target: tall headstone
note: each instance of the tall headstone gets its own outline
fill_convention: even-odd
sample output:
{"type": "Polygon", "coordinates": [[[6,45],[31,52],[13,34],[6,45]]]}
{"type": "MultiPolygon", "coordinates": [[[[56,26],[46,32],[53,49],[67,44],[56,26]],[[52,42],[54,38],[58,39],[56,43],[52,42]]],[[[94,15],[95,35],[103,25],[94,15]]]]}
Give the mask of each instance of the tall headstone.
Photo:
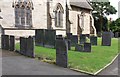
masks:
{"type": "Polygon", "coordinates": [[[109,32],[103,32],[102,35],[102,46],[111,46],[111,33],[109,32]]]}
{"type": "Polygon", "coordinates": [[[14,36],[10,36],[10,42],[9,47],[10,45],[9,49],[10,51],[14,51],[15,49],[15,37],[14,36]]]}
{"type": "Polygon", "coordinates": [[[81,34],[80,37],[80,44],[84,44],[86,41],[86,35],[85,34],[81,34]]]}
{"type": "Polygon", "coordinates": [[[27,45],[26,40],[27,42],[27,38],[23,37],[20,37],[20,54],[25,55],[26,55],[26,50],[27,48],[26,47],[27,45]]]}
{"type": "Polygon", "coordinates": [[[55,48],[55,44],[56,36],[56,31],[54,30],[45,30],[45,35],[44,46],[50,48],[55,48]]]}
{"type": "Polygon", "coordinates": [[[76,44],[75,49],[75,51],[79,51],[82,52],[83,50],[83,45],[76,44]]]}
{"type": "Polygon", "coordinates": [[[70,39],[72,35],[72,33],[68,33],[66,34],[68,39],[70,39]]]}
{"type": "Polygon", "coordinates": [[[91,43],[84,43],[84,52],[91,52],[91,43]]]}
{"type": "Polygon", "coordinates": [[[26,41],[27,42],[26,49],[26,56],[34,58],[35,57],[34,52],[34,41],[33,37],[28,37],[26,41]]]}
{"type": "Polygon", "coordinates": [[[2,46],[1,44],[2,48],[2,49],[7,50],[9,50],[9,35],[1,35],[1,42],[2,46]]]}
{"type": "Polygon", "coordinates": [[[115,32],[115,38],[116,38],[120,37],[120,32],[115,32]]]}
{"type": "Polygon", "coordinates": [[[67,68],[68,66],[68,46],[66,41],[61,39],[56,39],[56,64],[62,67],[67,68]]]}
{"type": "Polygon", "coordinates": [[[90,43],[93,45],[97,45],[97,37],[95,36],[90,36],[90,43]]]}
{"type": "Polygon", "coordinates": [[[43,29],[39,29],[35,30],[35,45],[40,46],[44,46],[45,33],[45,30],[43,29]]]}
{"type": "Polygon", "coordinates": [[[72,35],[70,39],[71,39],[71,46],[76,46],[74,45],[78,44],[78,36],[76,35],[72,35]]]}

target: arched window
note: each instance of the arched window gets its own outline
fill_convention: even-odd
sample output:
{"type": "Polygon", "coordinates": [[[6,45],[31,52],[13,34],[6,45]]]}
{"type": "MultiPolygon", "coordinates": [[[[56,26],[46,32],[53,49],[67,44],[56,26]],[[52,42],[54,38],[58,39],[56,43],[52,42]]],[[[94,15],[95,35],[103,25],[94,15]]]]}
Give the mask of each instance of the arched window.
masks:
{"type": "Polygon", "coordinates": [[[55,26],[58,27],[62,27],[63,25],[63,18],[64,10],[61,4],[59,3],[58,3],[55,8],[54,10],[55,14],[55,26]]]}

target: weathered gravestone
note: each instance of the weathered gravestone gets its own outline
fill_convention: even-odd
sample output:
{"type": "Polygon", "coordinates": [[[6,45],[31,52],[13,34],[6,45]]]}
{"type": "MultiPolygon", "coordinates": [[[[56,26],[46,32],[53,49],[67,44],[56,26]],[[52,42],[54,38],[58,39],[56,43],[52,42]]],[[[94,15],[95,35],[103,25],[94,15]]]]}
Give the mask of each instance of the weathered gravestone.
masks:
{"type": "Polygon", "coordinates": [[[90,41],[91,45],[97,45],[97,37],[95,36],[90,36],[90,41]]]}
{"type": "Polygon", "coordinates": [[[84,34],[85,36],[89,38],[90,36],[90,34],[84,34]]]}
{"type": "Polygon", "coordinates": [[[81,51],[79,52],[83,51],[83,45],[77,44],[76,43],[75,50],[76,51],[81,51]]]}
{"type": "Polygon", "coordinates": [[[119,32],[115,32],[115,38],[119,38],[120,37],[120,33],[119,32]]]}
{"type": "Polygon", "coordinates": [[[20,52],[19,53],[26,56],[31,57],[33,58],[34,56],[34,42],[33,37],[26,38],[24,37],[20,37],[20,52]]]}
{"type": "Polygon", "coordinates": [[[33,37],[28,37],[26,43],[27,41],[27,48],[26,46],[27,51],[26,49],[27,53],[26,51],[26,56],[34,58],[35,57],[34,52],[34,41],[33,37]]]}
{"type": "Polygon", "coordinates": [[[110,32],[111,34],[111,38],[114,38],[114,34],[111,30],[110,32]]]}
{"type": "Polygon", "coordinates": [[[80,44],[84,44],[86,41],[86,35],[85,34],[81,34],[80,37],[80,44]]]}
{"type": "Polygon", "coordinates": [[[9,50],[9,35],[1,35],[1,45],[2,43],[1,48],[5,50],[9,50]]]}
{"type": "Polygon", "coordinates": [[[66,33],[68,39],[70,39],[72,35],[72,33],[66,33]]]}
{"type": "Polygon", "coordinates": [[[56,31],[54,30],[45,30],[45,35],[44,46],[50,48],[55,48],[55,44],[56,36],[56,31]]]}
{"type": "Polygon", "coordinates": [[[26,49],[27,43],[26,44],[27,38],[23,37],[20,37],[20,52],[19,53],[23,55],[26,55],[26,51],[27,47],[26,49]]]}
{"type": "Polygon", "coordinates": [[[44,46],[45,33],[45,30],[43,29],[39,29],[35,30],[35,45],[40,46],[44,46]]]}
{"type": "Polygon", "coordinates": [[[71,46],[76,46],[74,45],[78,44],[78,36],[76,35],[72,35],[70,39],[71,41],[71,46]]]}
{"type": "Polygon", "coordinates": [[[91,52],[91,43],[84,43],[84,52],[91,52]]]}
{"type": "Polygon", "coordinates": [[[62,67],[67,68],[68,66],[68,46],[66,41],[61,39],[56,39],[56,64],[62,67]]]}
{"type": "Polygon", "coordinates": [[[102,46],[111,46],[111,33],[109,32],[103,32],[102,37],[102,46]]]}
{"type": "Polygon", "coordinates": [[[10,51],[14,51],[15,49],[15,37],[14,36],[10,36],[10,40],[9,49],[10,51]]]}

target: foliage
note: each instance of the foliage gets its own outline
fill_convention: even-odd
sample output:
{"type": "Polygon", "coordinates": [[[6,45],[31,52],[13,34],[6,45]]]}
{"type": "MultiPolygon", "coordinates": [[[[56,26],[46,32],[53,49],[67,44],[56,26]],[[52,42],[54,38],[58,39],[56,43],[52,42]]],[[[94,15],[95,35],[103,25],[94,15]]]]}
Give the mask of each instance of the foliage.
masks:
{"type": "Polygon", "coordinates": [[[120,32],[120,19],[119,17],[116,21],[112,21],[109,25],[111,31],[116,32],[120,32]]]}
{"type": "MultiPolygon", "coordinates": [[[[97,29],[97,32],[101,32],[105,28],[105,26],[103,21],[104,21],[104,18],[106,18],[106,16],[111,14],[116,14],[117,11],[112,5],[111,6],[109,0],[107,0],[107,2],[97,2],[98,0],[92,0],[91,4],[93,8],[93,11],[92,13],[95,20],[95,25],[97,29]],[[100,24],[98,25],[98,24],[100,24]],[[104,26],[103,26],[104,25],[104,26]]],[[[107,22],[106,22],[107,23],[107,22]]],[[[107,26],[107,25],[106,25],[107,26]]],[[[107,28],[107,27],[106,28],[107,28]]]]}

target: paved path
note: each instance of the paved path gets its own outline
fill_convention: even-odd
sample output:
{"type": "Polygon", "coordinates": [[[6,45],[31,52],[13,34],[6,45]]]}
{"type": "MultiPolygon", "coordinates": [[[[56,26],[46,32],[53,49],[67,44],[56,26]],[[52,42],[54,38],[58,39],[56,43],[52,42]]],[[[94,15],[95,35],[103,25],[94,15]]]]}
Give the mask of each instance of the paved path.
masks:
{"type": "MultiPolygon", "coordinates": [[[[120,60],[118,60],[118,57],[113,63],[101,72],[100,71],[99,75],[118,75],[118,63],[120,63],[120,60]]],[[[120,56],[119,57],[120,59],[120,56]]],[[[119,69],[120,69],[120,68],[119,67],[119,69]]]]}
{"type": "Polygon", "coordinates": [[[15,53],[9,52],[8,54],[8,51],[3,51],[2,56],[3,54],[2,59],[2,71],[3,75],[85,75],[82,73],[76,72],[68,69],[66,68],[62,68],[55,65],[42,62],[38,60],[33,59],[25,57],[15,53]]]}
{"type": "MultiPolygon", "coordinates": [[[[2,71],[3,75],[85,75],[85,74],[78,72],[73,71],[66,68],[62,68],[55,65],[42,62],[41,61],[26,57],[20,55],[16,53],[8,51],[3,51],[2,56],[1,55],[2,50],[0,50],[0,62],[2,57],[2,71]]],[[[118,73],[118,59],[116,59],[114,63],[107,68],[98,74],[101,75],[117,75],[118,73]]]]}

